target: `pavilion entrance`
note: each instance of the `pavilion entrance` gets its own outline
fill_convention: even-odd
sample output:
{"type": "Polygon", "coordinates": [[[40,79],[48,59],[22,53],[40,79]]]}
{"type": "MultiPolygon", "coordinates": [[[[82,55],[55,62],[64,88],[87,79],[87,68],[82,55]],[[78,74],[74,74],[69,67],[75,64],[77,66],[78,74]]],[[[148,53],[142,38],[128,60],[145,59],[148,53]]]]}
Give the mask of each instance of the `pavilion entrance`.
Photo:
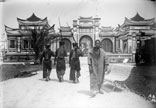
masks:
{"type": "Polygon", "coordinates": [[[65,38],[64,38],[61,40],[65,42],[65,45],[64,46],[68,54],[71,50],[71,41],[69,39],[65,38]]]}
{"type": "Polygon", "coordinates": [[[113,44],[111,40],[107,38],[105,39],[103,39],[101,43],[102,48],[107,52],[113,52],[113,44]]]}
{"type": "Polygon", "coordinates": [[[91,37],[87,35],[85,35],[81,37],[79,42],[84,55],[85,56],[89,55],[88,54],[89,48],[90,50],[93,46],[93,41],[91,37]]]}

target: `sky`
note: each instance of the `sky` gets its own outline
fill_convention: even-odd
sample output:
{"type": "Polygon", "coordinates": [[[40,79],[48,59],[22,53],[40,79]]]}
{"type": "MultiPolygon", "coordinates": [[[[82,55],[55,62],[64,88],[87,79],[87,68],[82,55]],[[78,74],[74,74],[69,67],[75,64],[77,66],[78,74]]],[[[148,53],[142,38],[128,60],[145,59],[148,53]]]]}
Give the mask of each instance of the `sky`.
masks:
{"type": "Polygon", "coordinates": [[[3,0],[6,2],[0,2],[0,29],[1,35],[5,33],[4,29],[4,25],[6,25],[12,28],[18,28],[18,25],[17,18],[24,19],[25,19],[31,16],[33,12],[34,14],[43,20],[46,16],[48,19],[49,24],[51,25],[55,24],[55,30],[58,31],[58,27],[61,25],[62,26],[68,26],[68,25],[72,27],[73,20],[77,20],[80,16],[86,17],[93,16],[91,17],[99,16],[101,19],[101,26],[106,26],[106,27],[110,26],[114,27],[114,28],[118,26],[118,24],[123,24],[125,17],[130,18],[132,18],[138,12],[141,16],[145,18],[145,19],[156,18],[156,2],[152,2],[149,0],[3,0]],[[59,20],[57,19],[60,19],[60,23],[59,25],[59,20]]]}

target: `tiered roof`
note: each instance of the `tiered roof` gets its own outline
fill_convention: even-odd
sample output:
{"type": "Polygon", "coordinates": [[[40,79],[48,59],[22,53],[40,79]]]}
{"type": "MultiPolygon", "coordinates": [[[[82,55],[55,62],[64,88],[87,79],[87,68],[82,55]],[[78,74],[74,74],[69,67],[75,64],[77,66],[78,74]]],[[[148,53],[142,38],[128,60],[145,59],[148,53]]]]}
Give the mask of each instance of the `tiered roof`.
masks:
{"type": "MultiPolygon", "coordinates": [[[[20,25],[24,25],[26,28],[27,29],[20,28],[16,29],[6,26],[5,25],[5,30],[8,36],[10,35],[14,36],[12,35],[17,36],[21,36],[21,34],[24,35],[29,35],[30,32],[27,30],[29,27],[27,28],[27,26],[40,26],[47,27],[45,28],[49,30],[48,31],[49,35],[54,34],[55,30],[54,29],[54,25],[52,26],[49,25],[47,19],[47,17],[43,19],[42,19],[38,17],[33,13],[30,17],[25,20],[23,19],[17,18],[17,20],[19,24],[20,25]]],[[[39,30],[38,28],[37,30],[39,30]]]]}
{"type": "Polygon", "coordinates": [[[79,21],[93,21],[92,15],[91,17],[84,17],[80,16],[79,19],[79,21]]]}
{"type": "Polygon", "coordinates": [[[58,29],[62,32],[71,32],[72,29],[68,26],[69,27],[62,26],[58,29]]]}
{"type": "Polygon", "coordinates": [[[80,16],[79,19],[93,19],[92,16],[88,17],[84,17],[80,16]]]}
{"type": "Polygon", "coordinates": [[[72,28],[71,28],[68,26],[69,27],[61,26],[59,29],[62,36],[70,36],[68,37],[72,36],[72,28]]]}
{"type": "Polygon", "coordinates": [[[100,29],[100,31],[99,35],[102,36],[114,36],[114,29],[111,27],[106,27],[102,26],[100,29]]]}
{"type": "MultiPolygon", "coordinates": [[[[128,26],[149,26],[153,28],[151,29],[155,28],[156,24],[155,18],[147,19],[146,19],[139,15],[139,14],[138,12],[135,16],[129,19],[126,17],[125,18],[124,23],[120,26],[119,24],[115,31],[117,32],[116,36],[117,34],[119,36],[128,34],[130,29],[129,28],[128,26]]],[[[146,29],[146,33],[150,31],[149,30],[147,31],[146,29]]]]}

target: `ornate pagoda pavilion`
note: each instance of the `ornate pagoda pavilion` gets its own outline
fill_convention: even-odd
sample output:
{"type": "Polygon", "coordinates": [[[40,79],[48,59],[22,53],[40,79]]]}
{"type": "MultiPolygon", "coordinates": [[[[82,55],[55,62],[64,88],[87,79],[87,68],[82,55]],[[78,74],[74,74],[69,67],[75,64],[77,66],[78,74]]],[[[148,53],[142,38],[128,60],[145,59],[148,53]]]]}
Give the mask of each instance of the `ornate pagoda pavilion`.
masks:
{"type": "Polygon", "coordinates": [[[81,16],[77,19],[79,20],[73,20],[73,34],[75,39],[81,48],[85,55],[87,55],[88,51],[92,46],[93,48],[94,42],[97,39],[99,39],[99,30],[100,22],[101,18],[95,17],[96,18],[90,17],[81,17],[81,16]]]}
{"type": "Polygon", "coordinates": [[[117,32],[116,49],[118,49],[123,53],[131,53],[135,54],[138,47],[138,42],[140,46],[147,47],[151,46],[147,52],[152,52],[149,50],[153,50],[152,53],[154,53],[156,59],[156,43],[155,45],[156,41],[155,39],[156,35],[156,23],[155,18],[147,19],[143,18],[138,12],[135,16],[129,19],[130,18],[125,17],[124,23],[120,26],[120,24],[116,29],[117,32]],[[147,42],[152,40],[150,39],[154,40],[150,43],[150,42],[147,42]],[[147,43],[149,44],[144,44],[147,43]]]}
{"type": "Polygon", "coordinates": [[[33,46],[32,41],[31,34],[32,36],[31,32],[28,32],[28,29],[38,29],[38,30],[44,27],[47,27],[48,29],[48,36],[49,36],[55,33],[54,29],[51,27],[50,26],[48,23],[47,17],[46,17],[43,19],[42,19],[38,17],[33,13],[30,17],[26,19],[22,19],[18,18],[17,19],[19,26],[17,29],[6,26],[5,25],[5,30],[7,35],[8,45],[6,56],[6,60],[16,61],[27,60],[28,55],[29,57],[30,58],[28,59],[33,60],[34,56],[33,46]]]}

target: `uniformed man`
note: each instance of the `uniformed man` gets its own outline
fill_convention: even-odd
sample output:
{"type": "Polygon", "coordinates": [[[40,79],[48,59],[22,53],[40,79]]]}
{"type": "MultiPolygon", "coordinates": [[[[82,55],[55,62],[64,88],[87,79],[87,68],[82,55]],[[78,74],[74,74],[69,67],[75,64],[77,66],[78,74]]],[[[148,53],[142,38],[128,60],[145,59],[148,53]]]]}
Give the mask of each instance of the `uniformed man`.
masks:
{"type": "Polygon", "coordinates": [[[59,47],[56,51],[55,59],[56,63],[56,68],[57,76],[59,80],[59,82],[62,82],[63,81],[63,77],[65,73],[66,68],[65,59],[66,55],[67,57],[67,53],[64,47],[64,43],[65,44],[62,40],[59,44],[59,47]]]}
{"type": "Polygon", "coordinates": [[[78,44],[77,43],[73,43],[73,48],[70,52],[69,60],[70,70],[70,80],[74,82],[74,83],[78,83],[79,82],[80,72],[81,68],[80,67],[80,62],[79,57],[82,56],[83,56],[83,54],[79,47],[78,48],[78,44]]]}
{"type": "Polygon", "coordinates": [[[44,59],[43,60],[43,64],[42,62],[43,66],[43,78],[46,78],[46,81],[49,81],[50,79],[50,75],[52,68],[52,62],[51,57],[56,55],[53,53],[55,52],[51,51],[50,46],[50,44],[46,44],[45,48],[46,48],[41,55],[41,59],[40,60],[44,59]]]}

